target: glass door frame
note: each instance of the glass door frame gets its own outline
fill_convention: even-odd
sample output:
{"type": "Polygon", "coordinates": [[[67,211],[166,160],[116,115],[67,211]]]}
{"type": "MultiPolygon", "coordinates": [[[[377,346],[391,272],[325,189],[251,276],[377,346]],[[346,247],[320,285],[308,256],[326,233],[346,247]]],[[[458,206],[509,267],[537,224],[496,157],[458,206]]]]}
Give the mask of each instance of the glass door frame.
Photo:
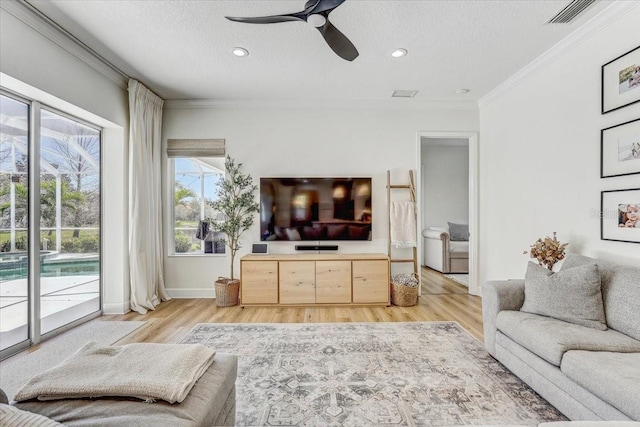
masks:
{"type": "Polygon", "coordinates": [[[28,150],[28,231],[28,261],[27,293],[28,303],[28,335],[25,340],[10,347],[0,350],[0,361],[21,351],[102,315],[104,287],[103,274],[103,217],[102,213],[103,185],[103,158],[102,154],[103,128],[35,100],[24,97],[1,86],[0,94],[28,105],[29,109],[28,150]],[[40,238],[41,232],[40,211],[41,139],[41,113],[43,109],[74,121],[98,131],[100,135],[99,151],[100,155],[99,163],[100,167],[99,176],[100,207],[98,215],[100,245],[99,264],[99,301],[98,310],[41,335],[41,281],[40,238]]]}

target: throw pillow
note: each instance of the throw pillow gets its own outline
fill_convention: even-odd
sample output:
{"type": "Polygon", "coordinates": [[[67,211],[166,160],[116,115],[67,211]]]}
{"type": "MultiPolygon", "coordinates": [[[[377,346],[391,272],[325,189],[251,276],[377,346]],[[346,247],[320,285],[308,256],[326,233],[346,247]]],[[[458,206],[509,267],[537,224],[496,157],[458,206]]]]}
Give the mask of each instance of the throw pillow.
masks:
{"type": "Polygon", "coordinates": [[[450,239],[452,241],[469,241],[469,228],[468,224],[459,224],[448,222],[450,239]]]}
{"type": "Polygon", "coordinates": [[[593,263],[568,269],[555,273],[533,262],[529,262],[525,277],[525,300],[521,311],[537,314],[600,330],[607,330],[602,294],[600,274],[597,265],[593,263]]]}
{"type": "Polygon", "coordinates": [[[287,228],[285,229],[285,233],[287,237],[287,240],[294,241],[298,241],[302,240],[301,236],[299,232],[296,228],[292,227],[293,228],[287,228]]]}

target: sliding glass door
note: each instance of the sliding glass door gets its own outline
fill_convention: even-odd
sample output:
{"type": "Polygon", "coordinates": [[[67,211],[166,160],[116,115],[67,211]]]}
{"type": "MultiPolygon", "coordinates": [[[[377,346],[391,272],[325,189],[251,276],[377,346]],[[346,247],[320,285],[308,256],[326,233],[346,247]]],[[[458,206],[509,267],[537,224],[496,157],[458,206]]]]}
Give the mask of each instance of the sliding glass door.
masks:
{"type": "Polygon", "coordinates": [[[39,342],[41,337],[86,318],[101,309],[100,262],[101,257],[100,232],[100,154],[101,134],[99,129],[34,102],[1,95],[1,134],[0,213],[1,217],[0,240],[0,349],[4,355],[30,344],[39,342]]]}
{"type": "Polygon", "coordinates": [[[29,178],[28,172],[29,118],[29,103],[0,95],[0,275],[0,351],[29,340],[29,294],[28,271],[28,236],[29,214],[28,204],[29,178]]]}
{"type": "Polygon", "coordinates": [[[40,307],[41,333],[44,334],[100,310],[100,131],[43,108],[41,112],[40,139],[40,233],[40,307]]]}

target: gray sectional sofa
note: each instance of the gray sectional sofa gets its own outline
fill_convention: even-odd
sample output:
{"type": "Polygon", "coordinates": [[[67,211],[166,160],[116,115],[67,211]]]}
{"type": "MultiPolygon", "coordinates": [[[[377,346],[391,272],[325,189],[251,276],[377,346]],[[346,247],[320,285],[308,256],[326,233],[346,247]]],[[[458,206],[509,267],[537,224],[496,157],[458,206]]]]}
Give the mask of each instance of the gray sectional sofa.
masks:
{"type": "Polygon", "coordinates": [[[490,354],[523,380],[542,396],[572,420],[640,420],[640,268],[626,267],[569,253],[559,272],[595,263],[600,274],[602,298],[606,323],[601,330],[519,310],[525,302],[525,280],[489,281],[483,287],[483,312],[485,345],[490,354]]]}

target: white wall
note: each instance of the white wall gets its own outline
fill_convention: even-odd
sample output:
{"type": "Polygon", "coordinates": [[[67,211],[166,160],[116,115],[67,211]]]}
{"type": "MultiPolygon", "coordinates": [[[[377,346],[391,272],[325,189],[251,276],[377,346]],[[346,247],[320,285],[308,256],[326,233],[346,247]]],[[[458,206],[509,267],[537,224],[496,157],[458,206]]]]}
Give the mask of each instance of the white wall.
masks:
{"type": "MultiPolygon", "coordinates": [[[[20,12],[21,8],[4,1],[0,13],[0,85],[23,95],[64,111],[103,127],[102,161],[103,173],[102,201],[103,205],[103,306],[105,312],[120,313],[129,310],[129,282],[127,262],[127,150],[128,102],[126,89],[119,83],[107,77],[15,16],[7,10],[20,12]]],[[[29,15],[19,14],[23,19],[29,15]]]]}
{"type": "MultiPolygon", "coordinates": [[[[178,108],[179,102],[165,106],[163,122],[163,139],[176,138],[226,138],[228,154],[244,164],[244,169],[256,180],[264,176],[355,176],[372,177],[373,238],[371,242],[339,242],[340,252],[386,252],[387,238],[386,171],[391,170],[394,183],[408,183],[408,171],[420,167],[417,155],[417,132],[432,130],[445,131],[460,130],[477,131],[477,110],[456,110],[374,109],[300,108],[219,107],[197,108],[178,108]]],[[[167,257],[165,261],[165,282],[172,296],[213,296],[213,281],[219,276],[227,276],[229,271],[229,257],[203,256],[199,257],[167,257]]],[[[246,254],[250,243],[259,240],[259,228],[257,223],[244,237],[245,246],[238,257],[246,254]]],[[[270,251],[274,253],[292,253],[294,243],[271,242],[270,251]]],[[[240,265],[236,259],[236,272],[240,265]]]]}
{"type": "Polygon", "coordinates": [[[423,227],[434,226],[446,227],[448,222],[468,224],[469,216],[469,146],[448,145],[446,141],[438,145],[433,145],[423,142],[421,153],[422,161],[422,185],[423,227]]]}
{"type": "Polygon", "coordinates": [[[604,115],[600,114],[600,82],[602,65],[637,46],[640,39],[640,7],[636,7],[570,49],[563,49],[548,65],[525,77],[507,92],[480,103],[480,283],[488,279],[520,278],[524,276],[528,256],[522,254],[537,238],[557,232],[560,241],[570,243],[568,251],[637,266],[640,260],[640,244],[600,241],[600,191],[605,190],[640,188],[640,175],[600,179],[600,129],[640,117],[640,103],[604,115]]]}

